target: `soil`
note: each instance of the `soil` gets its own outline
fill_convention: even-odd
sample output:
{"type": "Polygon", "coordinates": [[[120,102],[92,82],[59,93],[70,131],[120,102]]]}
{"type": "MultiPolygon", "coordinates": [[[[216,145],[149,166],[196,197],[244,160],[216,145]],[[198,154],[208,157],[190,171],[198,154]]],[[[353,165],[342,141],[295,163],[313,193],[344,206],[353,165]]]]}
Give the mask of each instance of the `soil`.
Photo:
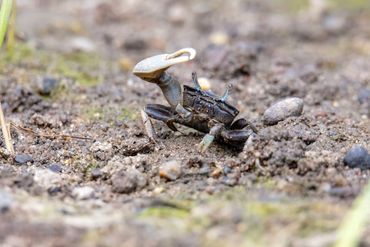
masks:
{"type": "MultiPolygon", "coordinates": [[[[12,53],[4,49],[1,55],[0,95],[7,120],[13,122],[12,137],[17,155],[24,154],[31,157],[27,163],[15,162],[2,148],[0,158],[0,246],[331,246],[336,238],[335,233],[342,219],[369,178],[369,170],[345,167],[343,156],[355,144],[370,150],[370,53],[369,7],[365,0],[362,6],[331,6],[323,10],[298,5],[293,1],[155,1],[73,1],[31,0],[18,2],[16,27],[17,41],[12,53]],[[199,53],[194,61],[171,68],[170,72],[186,84],[191,85],[191,72],[195,71],[210,82],[212,91],[221,96],[229,82],[234,86],[228,101],[240,109],[240,116],[249,119],[259,131],[255,137],[250,138],[242,151],[238,152],[219,144],[213,144],[205,154],[199,154],[197,146],[204,135],[182,127],[182,133],[172,131],[162,122],[153,122],[160,143],[155,144],[146,137],[139,111],[148,103],[166,104],[159,88],[134,76],[131,72],[137,61],[152,55],[173,52],[184,47],[194,47],[199,53]],[[263,125],[263,112],[275,102],[289,96],[300,97],[304,102],[303,115],[290,117],[272,126],[263,125]],[[160,168],[171,160],[177,177],[170,180],[160,176],[160,168]]],[[[370,237],[363,236],[363,246],[370,246],[370,237]]]]}

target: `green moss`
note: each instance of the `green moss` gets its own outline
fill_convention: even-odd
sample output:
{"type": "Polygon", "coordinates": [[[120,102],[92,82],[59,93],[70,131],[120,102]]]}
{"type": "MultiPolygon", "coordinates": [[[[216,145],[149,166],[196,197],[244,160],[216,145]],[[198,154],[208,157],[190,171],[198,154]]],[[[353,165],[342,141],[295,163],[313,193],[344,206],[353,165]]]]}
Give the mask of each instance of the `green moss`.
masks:
{"type": "Polygon", "coordinates": [[[345,0],[329,0],[329,5],[330,3],[333,7],[341,9],[350,9],[354,10],[361,9],[369,9],[370,7],[370,2],[367,0],[349,0],[351,1],[345,0]]]}
{"type": "Polygon", "coordinates": [[[153,218],[151,217],[160,218],[176,218],[185,219],[189,217],[189,211],[182,209],[170,207],[166,207],[164,206],[162,207],[150,207],[142,211],[139,216],[141,218],[153,218]]]}
{"type": "Polygon", "coordinates": [[[88,120],[102,120],[104,117],[105,112],[103,107],[96,106],[92,105],[94,106],[89,106],[85,108],[83,113],[83,117],[88,120]]]}
{"type": "Polygon", "coordinates": [[[136,120],[138,118],[139,114],[138,110],[136,109],[127,108],[123,107],[120,112],[121,112],[119,116],[118,115],[117,120],[136,120]]]}
{"type": "Polygon", "coordinates": [[[4,69],[11,68],[27,68],[27,72],[40,75],[49,74],[54,74],[58,76],[73,79],[78,84],[82,86],[91,86],[99,84],[102,80],[103,76],[102,69],[102,61],[98,54],[81,52],[63,53],[58,53],[54,51],[36,49],[29,44],[25,43],[16,43],[13,53],[6,53],[0,54],[0,71],[4,72],[4,69]]]}
{"type": "Polygon", "coordinates": [[[122,107],[120,108],[115,105],[107,106],[89,105],[91,106],[86,107],[83,112],[83,117],[88,120],[103,120],[109,123],[113,124],[116,120],[123,121],[134,121],[138,118],[139,114],[137,109],[133,108],[126,107],[122,107]]]}
{"type": "Polygon", "coordinates": [[[86,53],[80,52],[70,53],[61,55],[56,57],[56,65],[50,70],[53,72],[75,80],[78,84],[86,86],[91,86],[99,84],[102,80],[102,76],[99,74],[100,62],[100,58],[95,54],[86,53]]]}

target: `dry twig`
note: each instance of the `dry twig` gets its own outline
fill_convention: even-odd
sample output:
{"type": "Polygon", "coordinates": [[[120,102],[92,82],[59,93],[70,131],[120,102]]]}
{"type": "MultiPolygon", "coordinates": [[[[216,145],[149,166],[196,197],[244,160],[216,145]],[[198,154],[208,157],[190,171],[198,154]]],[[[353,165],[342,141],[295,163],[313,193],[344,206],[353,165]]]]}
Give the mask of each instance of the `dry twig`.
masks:
{"type": "Polygon", "coordinates": [[[11,155],[14,155],[15,152],[14,149],[11,139],[10,130],[9,132],[9,127],[6,123],[2,108],[1,103],[0,101],[0,122],[3,135],[4,136],[4,140],[6,148],[11,155]]]}

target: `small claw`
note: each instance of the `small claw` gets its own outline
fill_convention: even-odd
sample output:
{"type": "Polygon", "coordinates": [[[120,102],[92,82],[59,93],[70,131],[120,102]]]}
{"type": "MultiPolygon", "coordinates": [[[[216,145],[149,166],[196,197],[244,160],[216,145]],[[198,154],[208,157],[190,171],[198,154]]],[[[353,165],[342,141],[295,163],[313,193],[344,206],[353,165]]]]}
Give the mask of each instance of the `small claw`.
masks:
{"type": "Polygon", "coordinates": [[[214,139],[214,136],[209,134],[206,134],[203,138],[198,147],[200,152],[202,153],[206,153],[205,152],[212,143],[214,139]]]}
{"type": "Polygon", "coordinates": [[[230,84],[228,84],[226,89],[223,95],[220,99],[220,100],[224,102],[225,101],[226,101],[229,95],[229,92],[232,87],[232,85],[230,84]]]}
{"type": "Polygon", "coordinates": [[[192,72],[192,81],[194,85],[196,90],[200,91],[201,90],[201,86],[198,81],[196,72],[192,72]]]}

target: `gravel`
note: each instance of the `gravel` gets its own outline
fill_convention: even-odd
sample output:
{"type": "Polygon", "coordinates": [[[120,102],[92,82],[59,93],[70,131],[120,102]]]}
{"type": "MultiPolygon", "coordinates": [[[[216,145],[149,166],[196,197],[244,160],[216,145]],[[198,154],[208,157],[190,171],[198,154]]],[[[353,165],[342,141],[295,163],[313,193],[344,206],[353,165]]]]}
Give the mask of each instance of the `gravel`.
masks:
{"type": "Polygon", "coordinates": [[[264,112],[263,119],[264,124],[269,125],[274,125],[283,120],[289,117],[294,116],[299,116],[302,114],[304,103],[302,99],[295,97],[290,97],[292,98],[287,98],[277,102],[271,106],[264,112]]]}

